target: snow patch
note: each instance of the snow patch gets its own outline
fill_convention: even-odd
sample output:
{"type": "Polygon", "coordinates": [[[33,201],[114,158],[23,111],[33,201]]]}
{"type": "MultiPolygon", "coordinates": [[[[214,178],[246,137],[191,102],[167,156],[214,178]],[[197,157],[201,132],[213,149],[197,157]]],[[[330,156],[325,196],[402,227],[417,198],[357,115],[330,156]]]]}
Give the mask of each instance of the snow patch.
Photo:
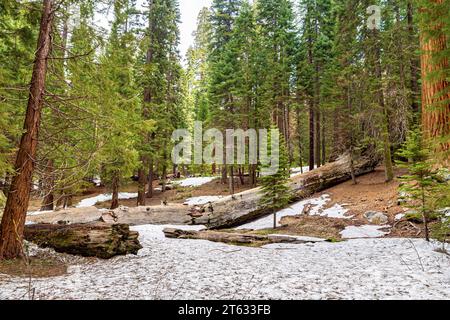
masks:
{"type": "MultiPolygon", "coordinates": [[[[310,171],[309,166],[306,166],[302,168],[301,167],[291,168],[291,173],[290,177],[292,178],[296,176],[300,175],[304,173],[306,173],[310,171]],[[303,170],[303,173],[302,172],[303,170]]],[[[315,166],[315,169],[317,169],[317,166],[315,166]]]]}
{"type": "Polygon", "coordinates": [[[28,216],[35,216],[43,214],[51,213],[54,211],[30,211],[32,212],[28,212],[27,215],[28,216]]]}
{"type": "Polygon", "coordinates": [[[349,226],[344,230],[341,233],[342,238],[347,239],[373,238],[377,238],[382,237],[390,233],[389,232],[385,232],[380,230],[389,227],[387,226],[365,225],[363,226],[349,226]]]}
{"type": "MultiPolygon", "coordinates": [[[[76,207],[78,208],[82,208],[95,206],[95,204],[102,202],[111,201],[112,199],[112,194],[102,194],[97,196],[89,198],[83,199],[76,207]]],[[[136,193],[119,193],[119,200],[126,200],[130,199],[137,198],[138,194],[136,193]]]]}
{"type": "Polygon", "coordinates": [[[397,214],[395,217],[395,221],[399,221],[405,217],[405,214],[397,214]]]}
{"type": "MultiPolygon", "coordinates": [[[[318,215],[325,217],[336,218],[348,219],[353,218],[345,215],[348,211],[348,210],[337,204],[330,208],[324,209],[326,205],[330,200],[330,195],[325,194],[317,198],[314,198],[301,201],[294,204],[288,208],[282,210],[277,213],[277,227],[281,226],[280,222],[282,218],[289,216],[296,216],[301,214],[304,210],[305,206],[310,205],[312,206],[308,214],[313,216],[318,215]]],[[[273,220],[273,215],[271,215],[241,226],[237,228],[238,230],[247,229],[260,230],[273,228],[274,225],[273,220]]]]}
{"type": "Polygon", "coordinates": [[[217,178],[214,177],[197,177],[193,178],[189,178],[182,180],[175,181],[172,183],[180,185],[182,187],[198,187],[211,182],[217,178]]]}

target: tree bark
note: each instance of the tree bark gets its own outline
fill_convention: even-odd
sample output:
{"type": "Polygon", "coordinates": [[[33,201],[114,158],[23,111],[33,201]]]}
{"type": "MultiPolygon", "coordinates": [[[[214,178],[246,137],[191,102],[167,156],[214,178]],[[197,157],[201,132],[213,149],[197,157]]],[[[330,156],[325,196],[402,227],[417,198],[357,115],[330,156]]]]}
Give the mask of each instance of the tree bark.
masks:
{"type": "MultiPolygon", "coordinates": [[[[450,142],[448,138],[450,134],[450,93],[449,89],[450,85],[446,79],[444,74],[438,74],[448,67],[448,57],[443,57],[439,62],[433,61],[437,55],[447,49],[447,38],[444,32],[442,24],[437,24],[433,26],[426,26],[427,30],[422,30],[421,37],[421,46],[422,52],[421,56],[422,78],[422,122],[425,139],[439,142],[439,147],[435,148],[437,152],[442,152],[447,153],[450,149],[450,142]],[[439,75],[437,78],[431,79],[431,75],[439,75]],[[430,34],[432,30],[433,34],[430,34]]],[[[443,0],[433,0],[442,6],[442,13],[446,9],[443,0]]],[[[443,161],[448,164],[448,158],[443,161]]]]}
{"type": "Polygon", "coordinates": [[[167,228],[162,230],[167,238],[178,239],[197,239],[230,244],[235,245],[250,245],[259,246],[276,243],[284,243],[299,244],[321,242],[321,238],[317,240],[291,236],[273,235],[261,235],[246,233],[238,233],[214,231],[209,230],[207,231],[188,231],[172,228],[167,228]]]}
{"type": "Polygon", "coordinates": [[[51,48],[51,35],[54,16],[54,0],[43,0],[43,11],[40,26],[37,49],[34,63],[29,96],[24,125],[24,132],[22,136],[15,164],[16,175],[13,178],[2,221],[0,235],[0,259],[13,259],[22,256],[22,242],[27,209],[29,201],[32,178],[35,166],[35,162],[41,116],[44,98],[47,68],[47,61],[51,48]]]}
{"type": "Polygon", "coordinates": [[[120,179],[118,171],[113,173],[112,182],[112,197],[111,210],[117,209],[119,206],[119,191],[120,179]]]}
{"type": "Polygon", "coordinates": [[[149,163],[149,168],[148,183],[148,187],[147,198],[152,198],[153,196],[153,191],[154,173],[154,164],[153,157],[151,157],[149,163]]]}
{"type": "Polygon", "coordinates": [[[394,173],[392,160],[391,147],[390,135],[389,130],[389,123],[390,119],[389,115],[389,111],[385,101],[383,85],[383,78],[381,60],[381,47],[378,30],[374,30],[373,35],[375,42],[374,55],[375,71],[375,75],[378,81],[376,86],[377,92],[377,97],[378,103],[381,109],[380,112],[382,113],[381,128],[381,133],[383,141],[384,155],[385,172],[386,176],[386,182],[391,182],[394,178],[394,173]]]}
{"type": "MultiPolygon", "coordinates": [[[[415,118],[415,122],[418,123],[419,116],[421,112],[419,102],[420,89],[419,82],[420,62],[414,53],[410,60],[410,68],[411,78],[410,82],[411,97],[412,101],[411,104],[411,108],[415,118]]],[[[414,52],[416,39],[416,33],[414,29],[414,9],[412,1],[408,1],[407,6],[407,18],[409,38],[409,44],[414,47],[409,50],[414,52]]]]}

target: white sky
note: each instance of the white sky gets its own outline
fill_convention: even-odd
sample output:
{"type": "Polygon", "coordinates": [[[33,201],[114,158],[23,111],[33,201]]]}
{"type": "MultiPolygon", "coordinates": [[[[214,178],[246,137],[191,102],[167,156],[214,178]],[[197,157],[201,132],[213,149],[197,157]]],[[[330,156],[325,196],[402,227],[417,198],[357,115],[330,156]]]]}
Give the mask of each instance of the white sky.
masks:
{"type": "Polygon", "coordinates": [[[180,32],[180,53],[184,58],[189,46],[193,45],[193,38],[192,33],[196,30],[197,18],[200,11],[204,7],[208,7],[212,4],[212,0],[179,0],[180,6],[181,17],[180,32]]]}
{"type": "MultiPolygon", "coordinates": [[[[179,4],[181,16],[181,22],[179,26],[180,30],[180,44],[179,48],[181,56],[184,58],[189,47],[193,44],[194,40],[193,33],[196,29],[197,22],[197,18],[200,11],[203,7],[208,7],[212,4],[212,0],[179,0],[179,4]]],[[[95,20],[98,25],[108,29],[110,21],[113,18],[110,16],[102,16],[98,15],[95,20]]],[[[137,3],[138,9],[142,4],[147,3],[147,0],[138,0],[137,3]]],[[[111,9],[108,15],[112,14],[111,9]]]]}

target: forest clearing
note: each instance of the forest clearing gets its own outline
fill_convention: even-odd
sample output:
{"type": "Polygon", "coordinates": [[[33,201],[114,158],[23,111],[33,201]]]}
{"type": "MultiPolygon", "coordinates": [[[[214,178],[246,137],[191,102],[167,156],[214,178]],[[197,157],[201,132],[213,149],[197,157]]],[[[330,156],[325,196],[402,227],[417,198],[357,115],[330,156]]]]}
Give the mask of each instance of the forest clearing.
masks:
{"type": "Polygon", "coordinates": [[[0,0],[0,300],[450,300],[450,0],[189,0],[0,0]]]}

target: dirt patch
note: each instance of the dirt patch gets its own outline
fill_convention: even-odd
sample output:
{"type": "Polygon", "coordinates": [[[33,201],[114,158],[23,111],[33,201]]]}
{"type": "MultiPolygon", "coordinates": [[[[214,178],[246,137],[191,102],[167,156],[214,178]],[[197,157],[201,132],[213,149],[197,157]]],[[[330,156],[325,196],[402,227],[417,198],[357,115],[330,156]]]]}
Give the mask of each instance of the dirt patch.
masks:
{"type": "MultiPolygon", "coordinates": [[[[260,235],[278,234],[287,235],[320,238],[333,242],[342,240],[340,233],[342,231],[348,226],[355,225],[355,222],[347,219],[341,219],[318,216],[298,215],[300,216],[291,216],[282,218],[281,222],[282,226],[276,229],[252,230],[226,230],[226,232],[246,233],[260,235]]],[[[357,226],[362,224],[356,222],[357,226]]]]}
{"type": "MultiPolygon", "coordinates": [[[[368,223],[363,214],[370,211],[382,212],[388,216],[390,224],[395,223],[395,215],[403,213],[407,210],[398,205],[398,195],[399,181],[395,180],[388,183],[385,182],[385,175],[384,168],[380,167],[373,172],[358,178],[358,184],[354,185],[351,181],[346,182],[325,191],[319,194],[329,194],[331,197],[331,202],[329,202],[327,207],[331,207],[338,203],[350,211],[346,215],[352,215],[361,222],[368,223]]],[[[395,175],[400,176],[406,172],[402,170],[397,170],[395,175]]]]}
{"type": "Polygon", "coordinates": [[[347,219],[340,219],[317,216],[310,216],[302,215],[304,216],[286,217],[281,220],[282,227],[276,229],[276,233],[280,233],[290,235],[313,237],[320,238],[332,241],[338,241],[342,240],[340,233],[342,231],[348,226],[355,225],[355,222],[347,219]]]}
{"type": "Polygon", "coordinates": [[[8,260],[0,261],[0,274],[8,275],[9,276],[26,278],[30,277],[35,278],[47,278],[61,276],[67,274],[67,269],[68,267],[65,263],[53,256],[40,254],[41,255],[30,257],[28,261],[23,259],[8,260]]]}

